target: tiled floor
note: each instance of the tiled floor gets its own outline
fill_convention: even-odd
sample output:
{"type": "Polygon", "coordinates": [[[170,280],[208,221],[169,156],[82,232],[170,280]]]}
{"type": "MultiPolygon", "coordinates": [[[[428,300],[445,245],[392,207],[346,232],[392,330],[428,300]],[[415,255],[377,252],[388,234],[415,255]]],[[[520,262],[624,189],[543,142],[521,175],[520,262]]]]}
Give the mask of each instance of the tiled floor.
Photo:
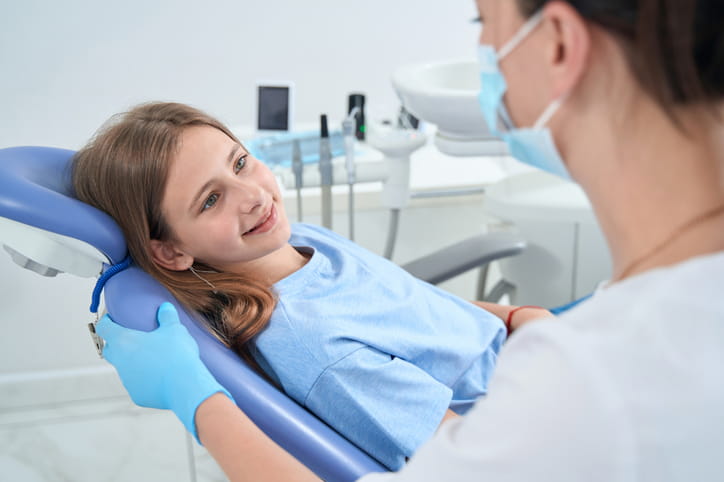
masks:
{"type": "Polygon", "coordinates": [[[204,449],[193,442],[194,460],[190,461],[185,431],[172,412],[139,408],[129,400],[111,368],[107,369],[79,370],[36,374],[24,380],[20,376],[0,377],[0,472],[2,480],[29,482],[71,481],[76,482],[93,481],[134,482],[148,480],[159,482],[195,481],[206,482],[226,480],[219,468],[204,449]]]}

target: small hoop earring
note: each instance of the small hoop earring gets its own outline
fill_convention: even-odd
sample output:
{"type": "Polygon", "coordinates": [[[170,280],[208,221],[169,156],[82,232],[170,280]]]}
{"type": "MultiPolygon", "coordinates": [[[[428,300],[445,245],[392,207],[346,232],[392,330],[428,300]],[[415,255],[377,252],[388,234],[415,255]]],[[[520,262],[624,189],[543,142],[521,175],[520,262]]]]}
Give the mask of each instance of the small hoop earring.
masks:
{"type": "Polygon", "coordinates": [[[198,274],[198,272],[192,267],[194,266],[190,266],[188,269],[200,280],[207,284],[212,290],[214,294],[217,294],[217,290],[214,285],[204,278],[198,274]]]}

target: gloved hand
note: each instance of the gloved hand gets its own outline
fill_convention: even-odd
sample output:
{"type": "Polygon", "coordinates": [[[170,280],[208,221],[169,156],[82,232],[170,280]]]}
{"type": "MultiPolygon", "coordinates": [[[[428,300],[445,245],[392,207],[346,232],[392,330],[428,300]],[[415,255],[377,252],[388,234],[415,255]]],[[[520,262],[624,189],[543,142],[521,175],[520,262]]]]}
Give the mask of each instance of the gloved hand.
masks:
{"type": "Polygon", "coordinates": [[[217,392],[224,392],[230,398],[234,399],[216,380],[200,359],[198,346],[185,327],[180,323],[176,309],[171,303],[165,302],[158,308],[157,317],[159,327],[153,331],[147,332],[126,328],[114,323],[109,315],[104,315],[96,327],[96,331],[105,341],[103,355],[116,369],[123,384],[134,402],[138,405],[146,407],[172,410],[200,444],[195,423],[196,408],[207,398],[217,392]]]}

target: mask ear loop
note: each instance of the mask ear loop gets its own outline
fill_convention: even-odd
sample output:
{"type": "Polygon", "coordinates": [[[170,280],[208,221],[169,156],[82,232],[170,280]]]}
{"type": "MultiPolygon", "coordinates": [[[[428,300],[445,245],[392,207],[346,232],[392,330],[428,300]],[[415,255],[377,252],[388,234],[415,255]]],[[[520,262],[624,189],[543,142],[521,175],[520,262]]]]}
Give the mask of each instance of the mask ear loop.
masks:
{"type": "Polygon", "coordinates": [[[539,24],[543,18],[543,14],[542,10],[540,10],[532,16],[531,16],[512,38],[502,47],[498,51],[498,60],[500,61],[519,45],[539,24]]]}
{"type": "MultiPolygon", "coordinates": [[[[501,60],[513,51],[541,22],[543,18],[543,12],[540,10],[529,18],[510,40],[505,43],[497,52],[497,60],[499,65],[501,60]]],[[[503,131],[509,131],[515,127],[513,121],[501,102],[501,106],[498,110],[497,120],[499,128],[503,131]]]]}
{"type": "Polygon", "coordinates": [[[533,124],[533,129],[539,129],[545,126],[551,118],[556,112],[566,99],[568,97],[568,93],[566,93],[552,101],[539,117],[537,121],[533,124]]]}
{"type": "MultiPolygon", "coordinates": [[[[542,8],[529,18],[513,37],[498,51],[498,62],[508,55],[542,22],[543,16],[542,8]]],[[[565,100],[568,94],[564,94],[549,104],[534,124],[533,128],[538,129],[545,126],[561,105],[565,100]]],[[[499,113],[499,120],[505,125],[506,123],[512,126],[513,124],[506,111],[499,113]]]]}
{"type": "Polygon", "coordinates": [[[508,132],[516,127],[515,126],[504,104],[501,102],[498,108],[497,115],[497,121],[499,128],[500,132],[508,132]]]}

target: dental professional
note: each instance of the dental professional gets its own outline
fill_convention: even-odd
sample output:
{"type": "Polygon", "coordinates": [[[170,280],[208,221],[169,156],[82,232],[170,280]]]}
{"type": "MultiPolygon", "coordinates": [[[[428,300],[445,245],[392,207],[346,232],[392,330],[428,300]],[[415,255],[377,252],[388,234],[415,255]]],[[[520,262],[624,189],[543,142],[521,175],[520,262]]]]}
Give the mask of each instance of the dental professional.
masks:
{"type": "MultiPolygon", "coordinates": [[[[590,299],[558,317],[522,325],[503,348],[488,394],[466,416],[446,421],[400,472],[367,475],[364,482],[464,480],[519,481],[710,481],[724,478],[724,133],[724,2],[717,0],[477,0],[483,28],[481,36],[481,107],[490,127],[503,138],[516,158],[579,183],[587,194],[606,237],[614,265],[614,278],[590,299]]],[[[261,433],[224,393],[200,361],[195,345],[166,304],[159,311],[160,328],[149,335],[119,327],[106,318],[98,327],[106,342],[105,356],[114,364],[133,399],[144,405],[168,408],[167,399],[190,406],[199,438],[232,480],[312,480],[315,476],[261,433]],[[148,363],[161,344],[170,363],[148,363]],[[133,364],[143,365],[144,377],[136,376],[133,364]],[[170,335],[186,341],[165,344],[170,335]],[[188,379],[204,380],[190,385],[188,379]]]]}

